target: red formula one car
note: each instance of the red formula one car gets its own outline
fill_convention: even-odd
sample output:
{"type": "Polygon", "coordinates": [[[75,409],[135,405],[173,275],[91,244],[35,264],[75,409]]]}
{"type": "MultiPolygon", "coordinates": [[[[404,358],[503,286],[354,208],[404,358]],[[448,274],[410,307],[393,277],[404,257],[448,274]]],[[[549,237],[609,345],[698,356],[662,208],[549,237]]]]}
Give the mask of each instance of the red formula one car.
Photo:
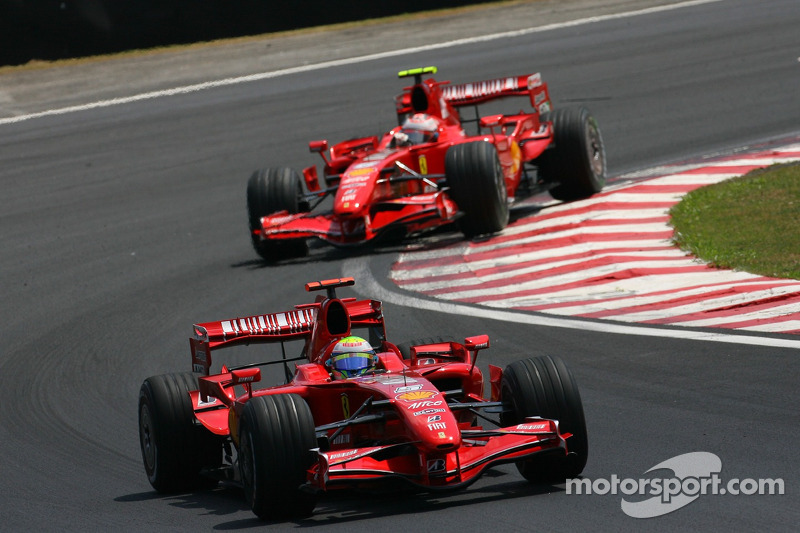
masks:
{"type": "Polygon", "coordinates": [[[268,260],[307,254],[307,238],[315,237],[336,245],[359,245],[386,235],[414,235],[456,221],[467,237],[501,231],[509,220],[509,204],[547,189],[555,199],[572,200],[587,197],[601,190],[605,182],[605,152],[598,124],[584,107],[552,110],[547,85],[535,74],[454,85],[422,77],[436,72],[435,66],[399,72],[400,77],[414,76],[414,83],[395,99],[399,125],[383,135],[352,139],[330,146],[327,141],[311,141],[309,150],[322,154],[322,188],[316,165],[303,169],[304,180],[291,168],[267,168],[256,171],[248,181],[247,200],[251,237],[256,253],[268,260]],[[528,96],[533,111],[479,116],[478,104],[513,96],[528,96]],[[332,208],[323,211],[316,209],[327,196],[333,196],[332,208]],[[475,119],[463,119],[460,112],[473,107],[475,119]],[[469,135],[464,126],[474,122],[477,132],[469,135]]]}
{"type": "Polygon", "coordinates": [[[210,486],[222,479],[241,484],[252,510],[260,517],[272,519],[310,515],[322,491],[400,483],[428,491],[463,488],[476,480],[486,469],[504,463],[515,463],[523,477],[534,482],[557,482],[580,474],[586,462],[588,447],[583,409],[575,380],[561,359],[547,355],[518,361],[503,369],[489,364],[489,397],[484,397],[484,379],[475,361],[480,351],[490,346],[486,334],[467,338],[463,343],[436,338],[396,345],[386,340],[381,302],[337,297],[335,289],[355,283],[352,278],[307,283],[306,291],[327,291],[312,303],[297,305],[294,310],[198,324],[190,341],[193,372],[152,376],[142,383],[139,400],[140,441],[145,470],[153,487],[162,493],[210,486]],[[282,346],[267,362],[221,367],[219,373],[211,372],[213,352],[229,346],[264,343],[282,346]],[[284,364],[286,384],[257,389],[264,365],[284,364]],[[294,340],[303,346],[300,356],[287,359],[284,344],[294,340]]]}

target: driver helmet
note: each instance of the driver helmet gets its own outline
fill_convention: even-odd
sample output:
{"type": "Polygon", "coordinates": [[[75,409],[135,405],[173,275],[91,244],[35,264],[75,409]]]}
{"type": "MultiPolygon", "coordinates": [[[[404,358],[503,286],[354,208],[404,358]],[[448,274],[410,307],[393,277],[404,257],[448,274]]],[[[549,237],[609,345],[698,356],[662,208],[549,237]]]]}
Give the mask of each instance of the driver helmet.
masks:
{"type": "Polygon", "coordinates": [[[401,127],[399,134],[401,134],[403,145],[415,145],[430,142],[434,142],[438,137],[438,122],[432,116],[422,113],[417,113],[407,118],[401,127]]]}
{"type": "Polygon", "coordinates": [[[376,356],[375,352],[369,343],[362,338],[355,336],[349,336],[337,342],[327,363],[330,367],[331,372],[333,379],[345,379],[360,376],[374,369],[376,356]]]}

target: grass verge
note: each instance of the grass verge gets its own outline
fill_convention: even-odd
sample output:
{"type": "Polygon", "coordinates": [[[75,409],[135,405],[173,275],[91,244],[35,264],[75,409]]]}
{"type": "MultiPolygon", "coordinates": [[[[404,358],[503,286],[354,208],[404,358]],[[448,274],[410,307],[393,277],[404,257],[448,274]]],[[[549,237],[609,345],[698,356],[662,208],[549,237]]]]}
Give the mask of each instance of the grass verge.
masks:
{"type": "Polygon", "coordinates": [[[777,165],[753,171],[743,176],[692,191],[670,210],[671,224],[675,230],[673,239],[675,244],[715,267],[728,268],[771,277],[800,279],[800,164],[777,165]]]}

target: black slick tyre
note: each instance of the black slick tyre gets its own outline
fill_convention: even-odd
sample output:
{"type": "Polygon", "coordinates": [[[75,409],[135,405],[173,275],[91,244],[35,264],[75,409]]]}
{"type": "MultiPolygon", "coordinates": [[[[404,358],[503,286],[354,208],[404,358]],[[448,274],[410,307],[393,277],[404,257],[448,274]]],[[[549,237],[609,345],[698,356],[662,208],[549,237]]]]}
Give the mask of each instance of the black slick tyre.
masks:
{"type": "Polygon", "coordinates": [[[509,210],[505,181],[496,149],[493,144],[483,141],[452,145],[448,150],[445,159],[445,173],[451,196],[464,215],[458,221],[461,231],[468,237],[501,231],[507,225],[509,218],[509,210]]]}
{"type": "Polygon", "coordinates": [[[559,184],[548,191],[555,200],[569,201],[586,198],[601,191],[605,184],[606,176],[606,156],[601,133],[597,122],[585,107],[574,107],[555,110],[541,118],[552,121],[553,129],[553,145],[542,154],[537,162],[539,175],[544,181],[559,184]]]}
{"type": "Polygon", "coordinates": [[[138,413],[140,444],[144,466],[150,483],[159,492],[166,493],[210,487],[215,485],[218,481],[201,476],[201,469],[220,467],[222,454],[222,443],[220,439],[196,422],[188,391],[197,390],[197,381],[192,373],[177,373],[154,376],[146,379],[140,388],[138,413]]]}
{"type": "Polygon", "coordinates": [[[557,356],[542,356],[514,362],[504,370],[501,385],[501,398],[504,405],[501,420],[504,427],[524,422],[525,417],[534,416],[558,420],[560,432],[573,434],[567,441],[569,455],[557,454],[538,456],[517,463],[518,470],[528,480],[534,482],[557,482],[576,477],[583,471],[588,457],[588,441],[583,408],[576,381],[564,362],[557,356]]]}
{"type": "Polygon", "coordinates": [[[308,246],[305,239],[279,239],[263,241],[255,232],[261,229],[260,221],[262,217],[281,211],[287,211],[290,215],[309,211],[308,203],[304,199],[302,181],[298,173],[290,168],[266,168],[255,171],[248,180],[247,191],[247,205],[249,226],[252,245],[257,253],[264,259],[269,261],[289,257],[302,257],[308,253],[308,246]]]}
{"type": "Polygon", "coordinates": [[[276,394],[272,395],[255,396],[248,401],[242,412],[239,428],[239,465],[245,495],[253,512],[261,519],[279,519],[305,517],[311,514],[316,504],[316,495],[300,489],[306,480],[306,473],[315,459],[312,449],[317,447],[314,421],[308,405],[300,396],[293,394],[276,394]]]}

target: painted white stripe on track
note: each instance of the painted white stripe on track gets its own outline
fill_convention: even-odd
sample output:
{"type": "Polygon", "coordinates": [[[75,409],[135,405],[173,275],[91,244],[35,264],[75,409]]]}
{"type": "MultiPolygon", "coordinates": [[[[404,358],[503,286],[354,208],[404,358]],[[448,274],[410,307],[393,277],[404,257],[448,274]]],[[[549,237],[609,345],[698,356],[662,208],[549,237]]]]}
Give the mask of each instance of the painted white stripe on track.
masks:
{"type": "MultiPolygon", "coordinates": [[[[636,261],[637,257],[632,257],[628,260],[618,260],[611,264],[602,265],[604,259],[615,257],[619,254],[607,254],[589,258],[580,258],[562,261],[554,260],[548,263],[514,269],[504,270],[500,272],[456,280],[448,280],[402,284],[404,289],[420,292],[426,292],[443,289],[465,289],[472,286],[482,285],[488,282],[496,281],[553,270],[563,267],[576,266],[589,262],[598,262],[602,264],[594,269],[581,269],[581,273],[588,274],[580,278],[591,277],[591,272],[604,272],[611,269],[618,271],[622,268],[668,268],[672,266],[685,266],[685,260],[683,256],[673,259],[666,259],[654,261],[636,261]]],[[[494,287],[486,291],[481,291],[481,294],[494,294],[509,289],[513,291],[526,290],[528,285],[512,281],[502,287],[494,287]]],[[[539,282],[535,282],[537,286],[550,286],[559,276],[549,276],[539,282]]],[[[460,296],[447,297],[451,300],[460,296]]]]}
{"type": "MultiPolygon", "coordinates": [[[[800,288],[800,284],[792,287],[784,287],[739,293],[724,297],[705,299],[696,303],[675,306],[654,310],[618,314],[605,318],[636,322],[644,322],[657,319],[666,320],[672,319],[671,323],[686,325],[690,322],[698,326],[713,326],[724,322],[745,321],[758,318],[767,318],[776,312],[757,312],[751,313],[743,312],[737,316],[735,321],[731,317],[717,318],[709,318],[702,321],[693,321],[685,322],[674,318],[683,315],[705,312],[711,312],[715,309],[751,304],[763,299],[788,294],[796,294],[800,288]]],[[[789,304],[793,309],[792,313],[798,313],[797,304],[789,304]]]]}
{"type": "MultiPolygon", "coordinates": [[[[648,247],[670,245],[672,241],[662,236],[672,231],[664,224],[644,224],[627,227],[623,226],[594,226],[578,227],[506,241],[502,241],[503,233],[496,234],[494,241],[470,246],[465,249],[458,247],[454,249],[441,250],[437,258],[450,257],[468,254],[487,253],[517,247],[546,243],[552,241],[567,240],[585,235],[594,235],[599,237],[608,236],[608,239],[599,238],[608,246],[615,246],[628,241],[619,240],[619,234],[638,235],[641,239],[631,239],[640,242],[650,243],[648,247]]],[[[562,245],[569,244],[565,241],[562,245]]]]}
{"type": "MultiPolygon", "coordinates": [[[[711,286],[720,282],[744,283],[752,279],[752,275],[744,273],[728,272],[720,272],[710,269],[698,272],[677,272],[673,274],[664,274],[645,276],[638,276],[625,279],[610,279],[606,284],[597,284],[590,287],[584,286],[578,286],[567,291],[553,291],[542,295],[510,297],[501,301],[506,307],[521,307],[538,306],[544,301],[556,302],[563,301],[569,295],[578,298],[588,299],[592,297],[601,298],[611,298],[615,296],[648,293],[654,290],[661,292],[673,288],[678,291],[681,287],[707,285],[711,286]]],[[[709,291],[713,290],[712,286],[709,291]]]]}
{"type": "Polygon", "coordinates": [[[678,192],[660,193],[655,193],[645,191],[641,192],[618,192],[608,195],[601,193],[589,199],[570,204],[573,208],[578,206],[582,207],[610,203],[629,203],[633,204],[648,203],[676,203],[685,193],[678,192]]]}
{"type": "MultiPolygon", "coordinates": [[[[646,209],[635,209],[622,211],[606,210],[593,211],[585,213],[560,217],[540,218],[535,217],[510,225],[497,235],[509,236],[551,227],[572,224],[579,224],[589,221],[599,223],[633,219],[639,221],[653,220],[652,224],[660,224],[659,228],[663,229],[663,218],[666,214],[667,209],[650,208],[646,209]]],[[[620,224],[609,224],[605,227],[615,228],[623,226],[620,224]]],[[[542,212],[541,215],[547,215],[549,212],[542,212]]]]}
{"type": "MultiPolygon", "coordinates": [[[[475,252],[467,251],[467,244],[461,246],[453,246],[446,249],[437,250],[401,253],[392,272],[393,279],[403,280],[420,278],[430,276],[445,269],[462,267],[465,263],[461,259],[454,262],[440,261],[435,261],[439,259],[460,258],[467,254],[474,254],[475,252]],[[432,261],[437,262],[435,266],[423,266],[432,261]]],[[[669,241],[651,239],[649,240],[603,241],[571,243],[558,248],[560,252],[556,257],[582,253],[592,254],[603,251],[609,248],[620,249],[620,253],[627,253],[623,250],[646,252],[650,249],[661,249],[673,246],[669,241]]],[[[549,249],[521,253],[517,255],[497,258],[495,264],[506,264],[520,259],[524,261],[540,259],[554,256],[554,251],[549,249]]],[[[686,254],[676,248],[663,251],[668,254],[678,253],[686,257],[686,254]]]]}
{"type": "MultiPolygon", "coordinates": [[[[780,312],[780,308],[774,308],[769,310],[756,313],[751,313],[715,319],[680,321],[672,322],[676,325],[686,327],[731,327],[726,324],[733,325],[739,323],[763,321],[763,323],[752,326],[745,326],[735,329],[746,329],[756,331],[782,332],[800,330],[797,326],[800,321],[796,320],[783,320],[775,319],[775,313],[780,312]]],[[[789,312],[786,314],[796,317],[797,313],[796,305],[790,304],[784,307],[789,312]]]]}
{"type": "Polygon", "coordinates": [[[771,154],[756,158],[744,156],[744,158],[738,159],[716,161],[707,166],[710,168],[719,168],[747,166],[763,166],[765,160],[769,160],[771,164],[781,164],[795,161],[797,157],[790,157],[782,158],[771,154]]]}
{"type": "MultiPolygon", "coordinates": [[[[650,283],[652,288],[658,288],[652,293],[637,293],[632,296],[619,295],[615,297],[600,298],[595,301],[589,301],[592,295],[583,290],[572,290],[573,296],[582,297],[582,305],[561,305],[570,301],[563,294],[554,300],[549,309],[545,303],[537,311],[569,316],[570,315],[585,315],[593,313],[610,312],[617,310],[660,303],[669,300],[675,300],[696,297],[700,298],[705,294],[711,292],[731,290],[743,283],[739,281],[720,285],[696,287],[684,290],[680,290],[687,285],[685,278],[693,274],[687,274],[674,277],[676,282],[672,288],[659,280],[657,287],[650,283]]],[[[747,285],[756,285],[775,286],[774,280],[748,282],[747,285]]],[[[547,296],[554,297],[555,293],[547,296]]]]}
{"type": "MultiPolygon", "coordinates": [[[[463,290],[457,290],[461,287],[449,287],[452,291],[437,293],[438,297],[450,300],[461,300],[477,298],[489,298],[493,301],[499,300],[498,296],[503,295],[508,296],[502,300],[509,303],[517,301],[513,295],[522,292],[548,288],[565,284],[580,283],[592,278],[604,277],[609,279],[607,283],[617,283],[616,275],[633,269],[666,268],[661,262],[643,261],[633,261],[628,263],[618,264],[610,264],[541,278],[526,282],[518,282],[510,285],[485,289],[463,290]]],[[[687,266],[683,264],[671,267],[678,271],[679,266],[687,266]]],[[[403,286],[410,291],[413,287],[403,286]]],[[[514,307],[520,305],[515,303],[514,307]]]]}
{"type": "Polygon", "coordinates": [[[642,183],[658,185],[686,185],[687,187],[694,186],[700,186],[713,184],[741,175],[738,173],[709,173],[705,174],[675,174],[652,178],[642,183]]]}
{"type": "Polygon", "coordinates": [[[795,320],[791,321],[775,323],[767,323],[755,326],[743,327],[737,329],[741,330],[770,333],[779,333],[789,331],[800,331],[800,321],[795,320]]]}
{"type": "Polygon", "coordinates": [[[394,270],[390,277],[405,288],[416,287],[412,290],[429,290],[424,288],[426,283],[439,283],[430,278],[450,277],[468,272],[479,277],[479,281],[475,282],[468,278],[446,281],[451,285],[464,285],[502,279],[528,272],[534,272],[552,269],[561,266],[595,261],[618,256],[627,257],[633,260],[642,257],[651,257],[657,253],[660,264],[667,265],[671,259],[686,259],[686,254],[678,249],[651,251],[638,249],[609,251],[607,246],[598,246],[597,253],[586,254],[582,253],[569,254],[573,248],[586,248],[568,246],[561,250],[559,256],[553,256],[550,250],[481,261],[458,263],[444,267],[435,267],[410,270],[394,270]],[[527,266],[531,261],[550,259],[547,263],[527,266]],[[511,265],[518,265],[518,268],[504,269],[499,272],[490,272],[511,265]],[[575,255],[570,259],[559,260],[559,257],[565,257],[575,255]]]}

